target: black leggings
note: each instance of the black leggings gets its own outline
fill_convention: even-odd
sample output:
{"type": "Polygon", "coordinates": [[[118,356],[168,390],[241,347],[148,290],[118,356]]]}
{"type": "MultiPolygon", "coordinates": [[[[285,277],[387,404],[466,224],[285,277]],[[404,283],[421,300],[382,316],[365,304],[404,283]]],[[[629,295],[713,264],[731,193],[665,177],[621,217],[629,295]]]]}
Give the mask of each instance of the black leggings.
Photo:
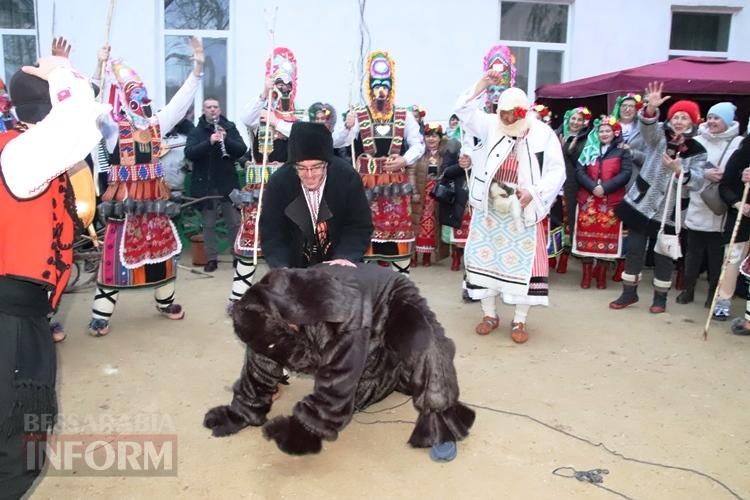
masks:
{"type": "MultiPolygon", "coordinates": [[[[627,243],[627,251],[625,257],[625,267],[623,277],[623,281],[627,284],[633,284],[639,281],[639,275],[643,268],[649,235],[630,228],[627,243]]],[[[674,261],[670,258],[655,252],[654,257],[654,286],[659,289],[668,290],[671,286],[672,275],[674,270],[674,261]]]]}
{"type": "Polygon", "coordinates": [[[710,290],[714,290],[718,282],[720,272],[723,258],[723,249],[722,234],[719,232],[708,232],[691,230],[687,230],[687,243],[685,255],[685,288],[690,289],[695,287],[700,272],[704,257],[707,253],[708,275],[710,290]]]}

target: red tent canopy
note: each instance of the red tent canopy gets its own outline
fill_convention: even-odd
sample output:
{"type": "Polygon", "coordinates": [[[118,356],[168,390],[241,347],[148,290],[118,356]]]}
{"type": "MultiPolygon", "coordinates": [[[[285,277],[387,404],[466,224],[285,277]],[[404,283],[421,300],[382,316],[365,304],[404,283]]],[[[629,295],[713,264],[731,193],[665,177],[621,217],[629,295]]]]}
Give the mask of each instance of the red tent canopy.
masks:
{"type": "Polygon", "coordinates": [[[738,119],[744,128],[750,105],[750,62],[698,57],[683,57],[560,84],[543,85],[536,90],[537,101],[548,105],[556,115],[565,110],[581,105],[588,105],[595,114],[605,113],[611,110],[617,96],[632,92],[642,93],[649,82],[656,81],[663,81],[665,94],[673,96],[667,106],[677,99],[686,98],[695,100],[699,103],[704,114],[710,106],[720,101],[732,101],[738,108],[738,119]]]}

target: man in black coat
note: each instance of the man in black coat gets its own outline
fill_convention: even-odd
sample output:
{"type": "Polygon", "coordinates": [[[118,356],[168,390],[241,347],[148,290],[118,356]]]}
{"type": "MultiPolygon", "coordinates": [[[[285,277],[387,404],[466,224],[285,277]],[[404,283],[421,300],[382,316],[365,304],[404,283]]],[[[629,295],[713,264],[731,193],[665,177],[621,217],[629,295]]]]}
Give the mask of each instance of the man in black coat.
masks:
{"type": "Polygon", "coordinates": [[[209,200],[201,203],[204,232],[204,239],[208,261],[203,270],[209,272],[216,271],[218,258],[216,229],[217,209],[220,208],[228,230],[229,241],[233,242],[239,227],[239,213],[228,198],[229,193],[240,186],[234,164],[246,152],[247,148],[234,123],[230,122],[222,115],[219,101],[213,98],[206,98],[203,103],[203,114],[200,118],[196,127],[188,136],[185,148],[185,156],[194,163],[191,184],[191,196],[198,198],[209,196],[223,196],[221,200],[209,200]]]}
{"type": "Polygon", "coordinates": [[[270,177],[264,193],[260,221],[260,233],[261,247],[269,267],[304,267],[327,261],[335,264],[346,265],[361,261],[368,246],[373,228],[371,212],[360,177],[350,164],[334,155],[331,133],[323,124],[295,121],[290,133],[287,162],[270,177]]]}

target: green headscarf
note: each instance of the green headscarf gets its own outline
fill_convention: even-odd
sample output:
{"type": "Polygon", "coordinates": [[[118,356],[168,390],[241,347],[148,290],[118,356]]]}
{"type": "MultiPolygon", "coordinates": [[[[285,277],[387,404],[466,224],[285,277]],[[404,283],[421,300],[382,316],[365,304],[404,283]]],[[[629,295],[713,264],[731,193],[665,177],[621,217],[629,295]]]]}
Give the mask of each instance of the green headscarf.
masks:
{"type": "Polygon", "coordinates": [[[578,159],[579,163],[585,166],[595,162],[601,151],[601,143],[599,137],[599,127],[601,123],[601,117],[594,120],[592,128],[587,137],[587,139],[581,154],[578,159]]]}
{"type": "Polygon", "coordinates": [[[584,129],[587,125],[586,121],[587,123],[591,118],[591,114],[587,107],[578,107],[567,110],[564,115],[562,127],[563,133],[563,142],[567,142],[567,140],[575,134],[569,131],[569,121],[571,116],[577,113],[581,113],[584,117],[584,129]]]}

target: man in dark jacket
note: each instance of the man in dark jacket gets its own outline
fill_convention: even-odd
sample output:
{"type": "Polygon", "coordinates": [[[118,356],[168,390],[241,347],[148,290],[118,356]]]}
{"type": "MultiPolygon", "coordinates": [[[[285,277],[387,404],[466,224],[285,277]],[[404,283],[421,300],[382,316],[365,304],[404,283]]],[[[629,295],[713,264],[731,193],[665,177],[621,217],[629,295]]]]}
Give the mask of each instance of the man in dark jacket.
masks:
{"type": "Polygon", "coordinates": [[[208,261],[203,270],[213,272],[217,267],[217,240],[215,228],[218,208],[220,208],[227,227],[230,242],[234,240],[239,226],[239,214],[227,196],[232,190],[240,187],[234,165],[238,158],[246,152],[247,148],[235,125],[222,116],[219,101],[213,98],[206,98],[203,103],[203,114],[200,118],[196,127],[187,138],[185,149],[185,156],[194,163],[191,184],[191,196],[198,198],[209,196],[223,196],[220,200],[215,199],[206,201],[201,204],[204,230],[204,239],[208,261]]]}
{"type": "Polygon", "coordinates": [[[287,162],[270,177],[264,194],[260,219],[260,233],[261,247],[269,267],[305,267],[327,261],[337,264],[346,265],[361,261],[368,246],[373,228],[371,212],[360,177],[348,162],[334,156],[330,131],[323,124],[295,121],[290,133],[287,162]]]}

